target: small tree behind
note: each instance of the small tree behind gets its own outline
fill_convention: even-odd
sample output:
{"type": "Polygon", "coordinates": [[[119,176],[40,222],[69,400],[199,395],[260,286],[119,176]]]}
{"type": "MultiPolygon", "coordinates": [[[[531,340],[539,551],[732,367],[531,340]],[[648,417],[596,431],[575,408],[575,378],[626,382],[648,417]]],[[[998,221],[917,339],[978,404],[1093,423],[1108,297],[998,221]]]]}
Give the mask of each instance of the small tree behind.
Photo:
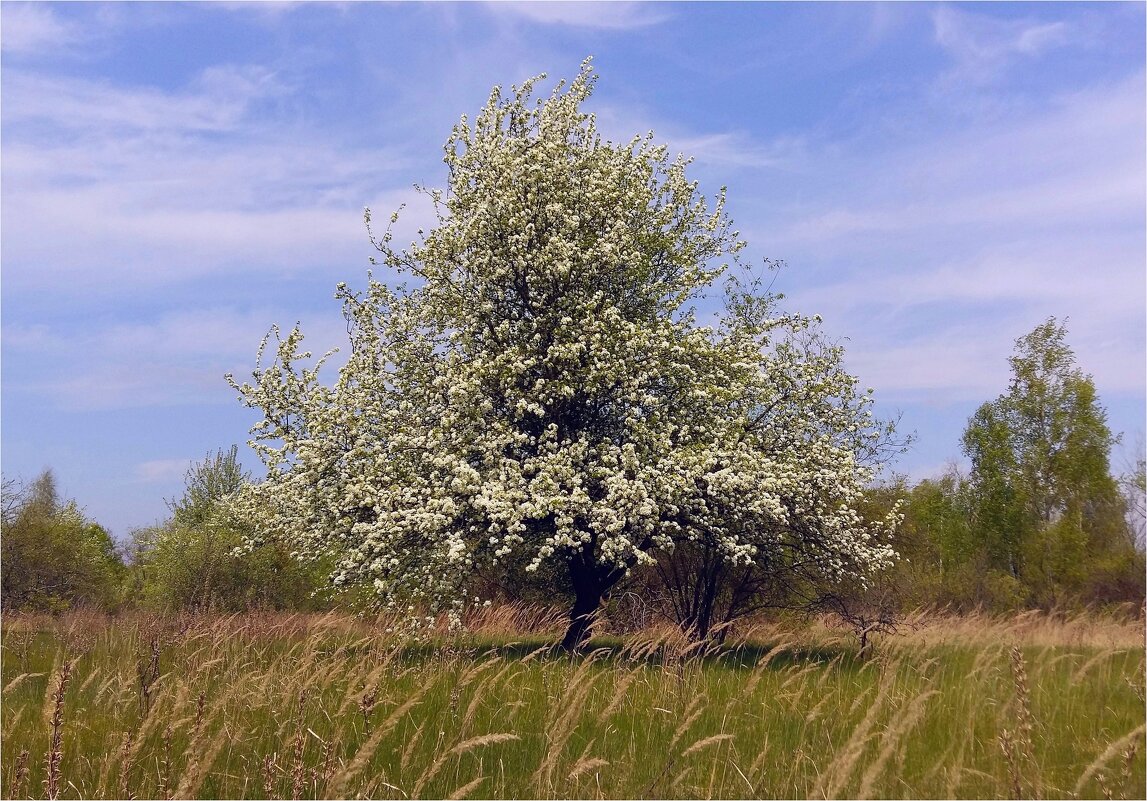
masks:
{"type": "Polygon", "coordinates": [[[79,604],[111,610],[118,604],[125,570],[114,541],[105,528],[86,518],[74,501],[61,501],[52,471],[46,470],[28,486],[22,488],[15,482],[4,482],[3,535],[0,539],[3,608],[57,612],[79,604]]]}
{"type": "Polygon", "coordinates": [[[1013,374],[1007,393],[980,407],[970,421],[963,437],[964,450],[972,462],[971,479],[975,528],[980,532],[992,567],[1004,570],[1023,583],[1038,603],[1053,603],[1066,597],[1101,589],[1089,572],[1102,566],[1103,573],[1134,568],[1135,549],[1128,546],[1125,504],[1108,466],[1111,447],[1119,440],[1110,431],[1092,379],[1075,366],[1074,354],[1066,343],[1067,327],[1052,317],[1016,342],[1016,353],[1009,359],[1013,374]]]}
{"type": "Polygon", "coordinates": [[[213,608],[226,611],[238,611],[253,608],[306,609],[316,607],[315,591],[322,586],[322,575],[292,557],[288,549],[276,541],[250,545],[251,528],[228,511],[227,500],[250,480],[239,464],[236,446],[226,451],[222,450],[191,466],[187,472],[184,495],[168,502],[173,517],[165,524],[136,532],[134,570],[142,602],[152,606],[171,609],[194,609],[213,608]]]}

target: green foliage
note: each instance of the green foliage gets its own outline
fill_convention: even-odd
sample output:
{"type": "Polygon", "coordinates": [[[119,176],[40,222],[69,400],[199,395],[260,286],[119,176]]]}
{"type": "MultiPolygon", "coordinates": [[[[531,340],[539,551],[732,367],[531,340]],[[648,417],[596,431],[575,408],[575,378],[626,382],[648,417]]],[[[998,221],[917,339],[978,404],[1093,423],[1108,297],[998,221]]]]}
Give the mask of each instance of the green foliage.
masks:
{"type": "Polygon", "coordinates": [[[1128,525],[1126,534],[1130,544],[1140,552],[1144,551],[1147,538],[1147,459],[1144,454],[1144,442],[1140,439],[1137,449],[1138,453],[1133,467],[1121,476],[1120,485],[1126,504],[1126,514],[1128,525]]]}
{"type": "Polygon", "coordinates": [[[16,481],[5,482],[4,493],[2,552],[2,603],[5,610],[20,609],[59,612],[77,604],[110,609],[118,605],[125,568],[110,534],[100,525],[87,519],[74,501],[61,501],[53,474],[46,470],[27,487],[20,487],[16,481]]]}
{"type": "MultiPolygon", "coordinates": [[[[982,538],[972,522],[970,510],[975,500],[970,483],[953,465],[941,477],[923,480],[911,488],[902,480],[898,485],[884,491],[885,496],[896,490],[902,499],[900,510],[903,517],[895,545],[902,558],[886,580],[894,586],[902,610],[925,606],[945,607],[965,611],[982,608],[1004,611],[1022,607],[1024,594],[1010,573],[992,568],[982,538]]],[[[885,498],[882,504],[887,505],[891,499],[885,498]]]]}
{"type": "Polygon", "coordinates": [[[282,543],[268,541],[248,548],[251,528],[229,514],[225,500],[248,480],[238,461],[236,446],[227,451],[220,451],[188,469],[184,496],[169,503],[173,516],[166,524],[138,531],[134,535],[135,594],[145,605],[156,608],[177,609],[211,608],[233,611],[255,608],[312,610],[322,603],[315,595],[322,586],[322,566],[301,564],[282,543]]]}
{"type": "Polygon", "coordinates": [[[1100,406],[1092,379],[1075,366],[1074,355],[1066,343],[1066,326],[1051,318],[1017,341],[1015,354],[1009,359],[1013,374],[1007,393],[977,409],[963,435],[963,449],[972,462],[966,507],[971,526],[970,550],[963,551],[1009,596],[1017,582],[1027,600],[1046,606],[1073,600],[1111,600],[1111,580],[1132,593],[1126,599],[1142,598],[1142,559],[1128,536],[1125,501],[1109,468],[1110,449],[1118,440],[1108,428],[1104,409],[1100,406]],[[1011,576],[1012,582],[1001,581],[1000,575],[1011,576]]]}

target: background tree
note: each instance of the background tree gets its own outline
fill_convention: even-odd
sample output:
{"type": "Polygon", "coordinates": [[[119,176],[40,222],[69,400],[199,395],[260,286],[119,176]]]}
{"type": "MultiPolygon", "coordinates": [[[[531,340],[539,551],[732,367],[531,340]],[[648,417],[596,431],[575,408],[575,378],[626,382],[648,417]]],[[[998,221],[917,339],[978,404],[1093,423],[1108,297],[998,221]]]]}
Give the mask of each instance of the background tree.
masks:
{"type": "MultiPolygon", "coordinates": [[[[823,570],[821,546],[816,536],[800,530],[801,520],[760,520],[756,537],[773,541],[772,549],[761,549],[751,562],[730,562],[716,537],[700,536],[677,543],[673,549],[656,555],[656,581],[646,583],[646,592],[683,630],[702,640],[713,630],[722,639],[735,619],[759,611],[773,609],[819,610],[825,597],[842,598],[869,583],[872,571],[856,564],[846,571],[850,580],[842,581],[840,572],[823,570]]],[[[790,426],[811,412],[815,417],[826,386],[847,387],[854,381],[843,368],[844,348],[828,342],[816,331],[799,331],[778,342],[778,358],[769,366],[772,371],[793,370],[781,380],[786,388],[768,414],[790,426]]],[[[851,456],[874,474],[907,446],[908,438],[897,438],[894,422],[879,423],[864,415],[865,437],[859,440],[851,456]]],[[[871,486],[851,502],[864,528],[890,535],[887,522],[898,517],[903,488],[899,483],[882,494],[881,503],[870,503],[870,496],[881,492],[871,486]]]]}
{"type": "Polygon", "coordinates": [[[226,451],[219,451],[188,468],[183,496],[168,502],[173,514],[168,523],[135,532],[133,569],[138,597],[149,606],[170,609],[216,609],[224,611],[239,611],[254,608],[311,609],[322,603],[314,594],[323,587],[323,577],[314,568],[295,560],[283,544],[271,541],[250,545],[251,527],[230,513],[225,501],[250,481],[238,461],[236,446],[226,451]]]}
{"type": "Polygon", "coordinates": [[[868,397],[844,371],[830,370],[793,343],[815,320],[778,312],[774,299],[751,285],[728,284],[724,313],[715,327],[698,325],[696,312],[743,244],[724,211],[723,192],[711,208],[686,175],[687,161],[639,137],[620,145],[600,139],[594,118],[580,110],[594,83],[588,64],[568,88],[561,84],[545,102],[531,103],[532,79],[506,99],[497,88],[472,125],[463,117],[447,144],[448,190],[428,192],[437,209],[437,227],[404,250],[392,248],[389,232],[376,242],[385,266],[416,279],[395,289],[371,277],[365,293],[339,287],[351,338],[351,355],[333,388],[318,382],[318,366],[307,369],[298,328],[278,342],[275,362],[236,387],[245,403],[263,411],[253,444],[268,467],[267,479],[244,490],[243,504],[261,533],[288,539],[300,552],[341,556],[335,582],[373,585],[383,602],[398,608],[457,609],[471,594],[477,568],[517,562],[526,573],[551,567],[565,574],[574,597],[564,646],[580,645],[604,596],[633,569],[680,545],[710,543],[728,564],[744,565],[779,559],[793,540],[827,578],[877,570],[895,556],[883,540],[892,519],[871,527],[853,508],[871,474],[856,455],[875,436],[868,397]]]}
{"type": "Polygon", "coordinates": [[[1092,379],[1075,366],[1074,355],[1066,343],[1066,326],[1051,318],[1017,341],[1015,354],[1009,359],[1013,374],[1007,393],[980,407],[971,419],[962,439],[965,452],[972,462],[973,514],[992,568],[1005,571],[1023,583],[1036,601],[1049,604],[1069,595],[1100,588],[1088,573],[1093,568],[1107,575],[1134,554],[1128,549],[1123,501],[1108,466],[1111,447],[1117,441],[1108,428],[1092,379]]]}
{"type": "Polygon", "coordinates": [[[904,607],[937,607],[960,611],[979,609],[1005,611],[1022,607],[1028,600],[1023,583],[1007,569],[998,566],[1007,563],[1006,552],[980,530],[976,521],[980,502],[970,479],[953,464],[939,477],[923,480],[906,491],[902,507],[903,521],[898,532],[896,548],[905,557],[892,573],[891,581],[898,589],[904,607]]]}
{"type": "Polygon", "coordinates": [[[1134,548],[1143,553],[1147,545],[1147,460],[1144,456],[1145,446],[1141,436],[1136,444],[1134,462],[1122,473],[1119,483],[1125,499],[1129,539],[1134,548]]]}
{"type": "Polygon", "coordinates": [[[74,501],[61,501],[53,474],[46,470],[28,486],[22,487],[16,482],[5,482],[0,560],[3,608],[57,612],[75,606],[91,606],[111,610],[119,603],[125,569],[113,539],[103,527],[86,518],[74,501]]]}

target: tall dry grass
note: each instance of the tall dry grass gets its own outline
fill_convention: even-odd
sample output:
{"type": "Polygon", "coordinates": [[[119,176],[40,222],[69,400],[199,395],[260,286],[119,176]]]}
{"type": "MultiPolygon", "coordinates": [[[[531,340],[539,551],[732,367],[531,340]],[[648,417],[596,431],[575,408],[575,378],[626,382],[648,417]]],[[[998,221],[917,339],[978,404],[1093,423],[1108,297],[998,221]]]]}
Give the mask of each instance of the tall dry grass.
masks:
{"type": "Polygon", "coordinates": [[[874,658],[859,660],[855,645],[830,628],[750,620],[724,648],[690,643],[669,625],[592,641],[590,652],[572,658],[549,647],[560,635],[562,618],[550,610],[506,606],[475,613],[466,634],[439,630],[422,640],[402,639],[388,620],[367,621],[340,615],[142,616],[124,618],[7,616],[3,619],[3,775],[0,785],[12,797],[102,798],[533,797],[1144,797],[1143,631],[1140,620],[1088,616],[918,617],[904,636],[881,640],[874,658]]]}

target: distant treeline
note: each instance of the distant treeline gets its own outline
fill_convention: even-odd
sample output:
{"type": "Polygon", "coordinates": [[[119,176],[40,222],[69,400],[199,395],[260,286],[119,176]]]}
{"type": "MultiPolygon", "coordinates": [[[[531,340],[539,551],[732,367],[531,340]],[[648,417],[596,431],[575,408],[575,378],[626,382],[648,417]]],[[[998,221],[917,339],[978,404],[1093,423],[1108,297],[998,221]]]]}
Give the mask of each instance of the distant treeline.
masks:
{"type": "MultiPolygon", "coordinates": [[[[768,587],[756,577],[728,566],[706,585],[717,564],[702,550],[680,549],[634,575],[613,594],[612,612],[619,618],[665,616],[695,630],[703,623],[707,633],[744,613],[764,609],[836,612],[854,616],[860,627],[889,625],[905,610],[928,606],[999,612],[1025,608],[1142,603],[1144,599],[1144,558],[1141,536],[1143,460],[1134,475],[1097,481],[1097,494],[1046,521],[1024,521],[1018,510],[1009,509],[982,475],[963,476],[953,467],[942,477],[913,484],[901,478],[871,489],[861,512],[880,519],[897,503],[903,516],[894,545],[902,558],[872,586],[843,586],[832,592],[783,581],[768,587]]],[[[250,525],[229,517],[224,499],[245,480],[234,448],[217,453],[189,469],[184,496],[170,503],[171,517],[164,524],[135,531],[129,543],[118,546],[104,528],[86,517],[74,501],[60,499],[50,470],[26,485],[10,479],[4,485],[2,553],[2,600],[4,610],[62,611],[83,605],[113,612],[133,607],[163,611],[206,609],[231,612],[255,609],[315,611],[333,608],[369,608],[372,595],[365,589],[334,592],[326,580],[333,563],[301,562],[281,542],[254,542],[250,525]]],[[[567,604],[573,596],[559,574],[511,572],[479,578],[478,595],[487,599],[567,604]]]]}
{"type": "MultiPolygon", "coordinates": [[[[691,538],[655,555],[653,563],[637,566],[613,591],[604,611],[616,619],[666,617],[696,638],[723,637],[730,623],[750,613],[772,610],[836,614],[859,634],[862,648],[869,632],[893,630],[906,610],[928,607],[996,612],[1144,603],[1145,590],[1144,529],[1145,465],[1142,454],[1124,475],[1112,475],[1109,453],[1118,440],[1109,430],[1091,378],[1075,366],[1064,326],[1051,318],[1017,341],[1009,391],[975,411],[962,436],[962,451],[972,465],[966,476],[953,466],[942,477],[913,484],[900,477],[868,489],[855,511],[876,532],[891,515],[901,517],[890,542],[900,558],[878,575],[827,582],[803,550],[748,562],[728,559],[717,539],[691,538]]],[[[259,521],[237,516],[227,500],[248,482],[233,446],[189,468],[183,496],[169,501],[171,518],[161,525],[135,531],[128,546],[118,548],[106,530],[88,518],[74,502],[60,499],[50,470],[30,483],[3,482],[2,603],[5,610],[62,611],[78,605],[115,611],[129,606],[159,610],[210,609],[229,612],[257,609],[316,611],[333,607],[368,608],[378,597],[373,587],[331,588],[338,553],[302,559],[296,550],[259,532],[259,521]]],[[[576,597],[568,573],[546,563],[532,571],[508,558],[493,572],[475,573],[468,589],[472,599],[569,606],[576,597]]]]}

